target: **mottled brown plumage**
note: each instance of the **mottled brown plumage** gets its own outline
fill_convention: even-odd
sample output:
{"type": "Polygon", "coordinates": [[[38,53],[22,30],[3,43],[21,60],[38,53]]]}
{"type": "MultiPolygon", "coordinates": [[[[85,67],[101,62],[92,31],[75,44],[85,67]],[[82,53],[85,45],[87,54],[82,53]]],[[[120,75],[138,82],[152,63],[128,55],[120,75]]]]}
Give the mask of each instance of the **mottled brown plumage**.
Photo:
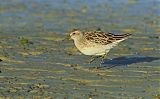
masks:
{"type": "Polygon", "coordinates": [[[121,35],[116,35],[111,33],[107,33],[100,31],[96,31],[92,32],[85,32],[84,35],[86,39],[92,42],[98,43],[104,45],[115,42],[115,41],[123,39],[131,35],[130,33],[126,33],[121,35]]]}

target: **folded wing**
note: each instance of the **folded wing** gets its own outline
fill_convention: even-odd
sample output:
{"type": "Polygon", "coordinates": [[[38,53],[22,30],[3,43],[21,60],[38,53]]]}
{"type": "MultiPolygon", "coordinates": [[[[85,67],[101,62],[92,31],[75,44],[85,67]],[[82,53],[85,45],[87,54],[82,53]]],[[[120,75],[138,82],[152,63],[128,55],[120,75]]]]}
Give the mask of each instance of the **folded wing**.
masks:
{"type": "Polygon", "coordinates": [[[112,33],[105,33],[101,31],[96,31],[94,32],[89,32],[85,33],[85,38],[90,41],[96,43],[100,44],[105,45],[115,42],[120,41],[122,41],[128,38],[128,36],[132,35],[129,33],[122,34],[118,35],[116,35],[112,33]]]}

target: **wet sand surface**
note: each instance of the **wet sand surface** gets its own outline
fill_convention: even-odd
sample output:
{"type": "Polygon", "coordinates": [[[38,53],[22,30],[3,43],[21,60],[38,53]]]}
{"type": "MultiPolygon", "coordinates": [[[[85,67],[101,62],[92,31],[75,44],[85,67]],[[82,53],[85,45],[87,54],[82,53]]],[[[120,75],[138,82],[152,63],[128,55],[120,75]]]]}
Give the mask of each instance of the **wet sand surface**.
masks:
{"type": "Polygon", "coordinates": [[[0,98],[9,99],[66,99],[160,99],[160,20],[160,13],[159,9],[160,2],[157,0],[140,0],[142,1],[134,0],[94,0],[91,2],[88,0],[85,1],[65,0],[11,0],[13,1],[6,0],[1,0],[0,7],[0,98]],[[105,60],[104,64],[99,65],[100,61],[99,59],[90,64],[86,62],[91,58],[82,54],[76,49],[72,41],[65,39],[71,29],[76,28],[86,31],[91,30],[95,30],[100,27],[103,31],[107,31],[117,33],[124,33],[128,32],[133,34],[131,37],[112,49],[105,60]],[[93,68],[99,66],[99,68],[93,68]]]}

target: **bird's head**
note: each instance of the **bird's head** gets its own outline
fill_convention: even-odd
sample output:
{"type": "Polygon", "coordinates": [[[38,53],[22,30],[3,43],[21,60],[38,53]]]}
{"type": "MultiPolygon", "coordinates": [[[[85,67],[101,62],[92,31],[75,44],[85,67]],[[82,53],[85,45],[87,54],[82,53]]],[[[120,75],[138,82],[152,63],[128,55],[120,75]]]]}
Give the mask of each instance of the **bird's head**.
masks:
{"type": "Polygon", "coordinates": [[[84,36],[83,35],[82,31],[78,30],[79,29],[76,29],[72,30],[72,32],[70,34],[71,39],[76,40],[80,39],[84,36]]]}

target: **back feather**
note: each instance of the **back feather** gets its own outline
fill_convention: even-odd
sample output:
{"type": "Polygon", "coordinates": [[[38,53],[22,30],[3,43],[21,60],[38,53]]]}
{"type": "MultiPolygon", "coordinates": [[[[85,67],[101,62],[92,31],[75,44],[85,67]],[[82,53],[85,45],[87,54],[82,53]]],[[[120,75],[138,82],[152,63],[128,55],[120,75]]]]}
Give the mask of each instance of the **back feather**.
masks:
{"type": "Polygon", "coordinates": [[[105,33],[101,31],[95,31],[93,32],[86,32],[85,34],[85,38],[88,40],[92,42],[97,43],[104,45],[112,43],[120,40],[127,39],[127,37],[131,35],[130,33],[129,33],[118,35],[111,33],[105,33]]]}

